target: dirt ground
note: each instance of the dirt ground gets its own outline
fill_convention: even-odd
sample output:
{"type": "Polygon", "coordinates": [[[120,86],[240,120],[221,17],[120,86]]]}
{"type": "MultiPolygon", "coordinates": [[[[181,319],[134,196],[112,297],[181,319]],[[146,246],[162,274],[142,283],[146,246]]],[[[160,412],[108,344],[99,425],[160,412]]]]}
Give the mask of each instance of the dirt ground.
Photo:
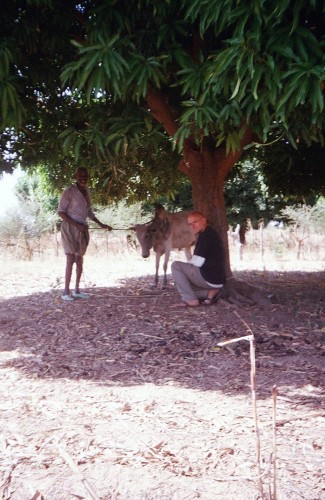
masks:
{"type": "Polygon", "coordinates": [[[91,299],[65,303],[61,301],[64,260],[60,258],[28,262],[9,260],[2,263],[0,289],[0,450],[0,499],[33,500],[113,499],[118,500],[233,500],[265,498],[314,500],[325,499],[324,469],[325,431],[324,386],[325,272],[297,271],[270,271],[238,269],[233,272],[237,278],[263,288],[272,297],[273,305],[270,314],[255,306],[237,306],[221,300],[215,305],[178,310],[169,307],[179,300],[170,280],[167,290],[151,289],[153,264],[128,253],[112,259],[86,257],[83,288],[91,294],[91,299]],[[254,334],[256,350],[257,434],[255,427],[250,376],[250,342],[245,340],[220,347],[218,342],[254,334]],[[272,396],[273,385],[278,387],[278,397],[272,396]]]}

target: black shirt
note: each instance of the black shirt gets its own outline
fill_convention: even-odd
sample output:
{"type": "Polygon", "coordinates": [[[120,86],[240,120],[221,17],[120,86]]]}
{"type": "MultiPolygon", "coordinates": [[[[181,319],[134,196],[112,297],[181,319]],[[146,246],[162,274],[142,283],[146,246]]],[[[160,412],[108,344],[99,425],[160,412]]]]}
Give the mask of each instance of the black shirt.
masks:
{"type": "Polygon", "coordinates": [[[225,265],[225,254],[221,238],[215,230],[208,225],[203,232],[199,233],[193,254],[205,258],[205,262],[199,269],[204,280],[212,284],[225,284],[226,280],[225,265]]]}

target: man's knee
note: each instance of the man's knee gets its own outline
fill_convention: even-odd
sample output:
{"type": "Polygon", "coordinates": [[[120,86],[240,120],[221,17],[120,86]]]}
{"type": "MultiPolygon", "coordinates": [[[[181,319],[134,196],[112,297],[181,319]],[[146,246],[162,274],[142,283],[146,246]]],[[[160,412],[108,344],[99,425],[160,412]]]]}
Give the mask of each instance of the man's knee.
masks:
{"type": "Polygon", "coordinates": [[[172,262],[171,266],[171,270],[172,272],[176,270],[179,270],[180,268],[180,261],[175,261],[173,262],[172,262]]]}
{"type": "Polygon", "coordinates": [[[73,254],[66,254],[66,260],[68,264],[73,265],[75,261],[75,255],[73,254]]]}

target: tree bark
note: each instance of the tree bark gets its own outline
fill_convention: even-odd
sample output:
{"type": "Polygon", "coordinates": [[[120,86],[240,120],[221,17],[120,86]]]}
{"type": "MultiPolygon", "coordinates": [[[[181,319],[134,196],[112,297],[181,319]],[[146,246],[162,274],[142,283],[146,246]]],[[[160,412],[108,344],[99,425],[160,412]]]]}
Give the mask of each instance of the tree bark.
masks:
{"type": "Polygon", "coordinates": [[[217,158],[216,151],[206,142],[203,143],[200,151],[187,140],[184,150],[183,158],[179,166],[180,170],[187,175],[191,181],[193,202],[194,208],[205,215],[210,225],[215,228],[222,239],[224,246],[226,257],[226,271],[227,277],[231,276],[227,230],[228,232],[228,224],[226,214],[224,195],[224,184],[226,176],[228,172],[225,163],[222,159],[217,158]]]}

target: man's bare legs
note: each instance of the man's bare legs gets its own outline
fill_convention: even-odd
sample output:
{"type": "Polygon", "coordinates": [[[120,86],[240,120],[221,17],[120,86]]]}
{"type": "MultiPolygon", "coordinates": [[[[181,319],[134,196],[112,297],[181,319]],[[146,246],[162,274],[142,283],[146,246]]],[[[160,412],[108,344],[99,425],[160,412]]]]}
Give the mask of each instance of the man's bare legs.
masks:
{"type": "Polygon", "coordinates": [[[70,294],[70,285],[73,267],[73,265],[75,261],[75,255],[73,254],[66,254],[66,261],[65,280],[65,284],[64,295],[69,296],[70,294]]]}
{"type": "Polygon", "coordinates": [[[73,298],[89,298],[89,294],[81,293],[79,289],[81,277],[83,270],[83,257],[79,255],[71,254],[66,254],[66,260],[65,283],[65,287],[63,295],[64,300],[73,300],[73,298]],[[73,292],[71,297],[70,292],[70,286],[74,262],[76,265],[76,275],[75,288],[73,292]]]}
{"type": "Polygon", "coordinates": [[[65,281],[65,285],[64,294],[69,296],[70,292],[70,286],[73,268],[73,264],[76,263],[76,273],[75,292],[80,293],[79,289],[81,276],[83,271],[83,257],[78,255],[70,254],[66,254],[66,262],[65,281]]]}
{"type": "Polygon", "coordinates": [[[80,281],[83,270],[83,257],[78,255],[75,256],[76,268],[76,280],[74,293],[78,294],[80,293],[79,284],[80,286],[80,281]]]}

